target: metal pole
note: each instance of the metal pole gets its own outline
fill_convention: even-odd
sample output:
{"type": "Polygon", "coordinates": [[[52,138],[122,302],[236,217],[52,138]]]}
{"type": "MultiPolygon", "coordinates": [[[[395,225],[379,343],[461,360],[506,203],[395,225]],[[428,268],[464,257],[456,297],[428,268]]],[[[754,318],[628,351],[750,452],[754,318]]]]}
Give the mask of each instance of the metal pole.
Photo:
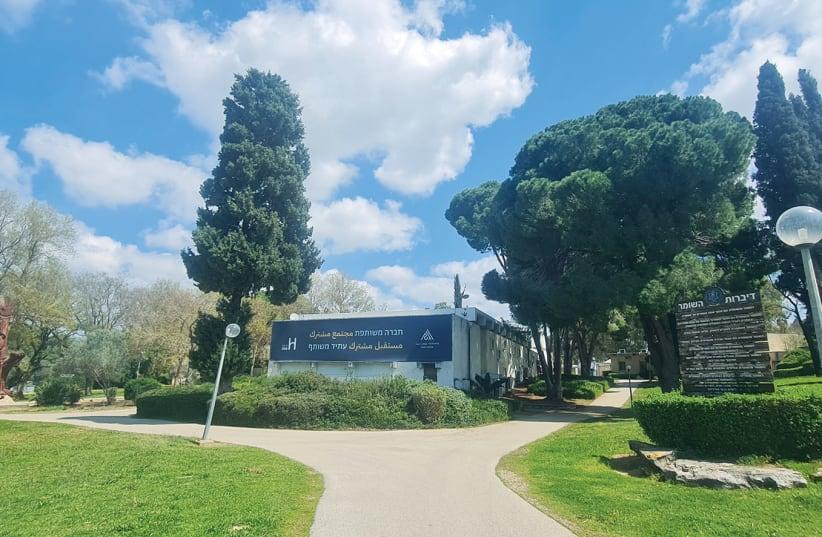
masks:
{"type": "Polygon", "coordinates": [[[820,304],[820,297],[809,246],[801,247],[801,252],[806,279],[806,285],[809,295],[812,317],[816,339],[817,348],[820,356],[822,357],[822,304],[820,304]]]}
{"type": "Polygon", "coordinates": [[[228,341],[228,337],[225,338],[214,387],[203,434],[201,441],[207,441],[217,397],[225,355],[228,341]]]}
{"type": "Polygon", "coordinates": [[[629,369],[628,371],[628,376],[629,390],[630,404],[632,408],[633,401],[632,392],[631,373],[629,369]]]}

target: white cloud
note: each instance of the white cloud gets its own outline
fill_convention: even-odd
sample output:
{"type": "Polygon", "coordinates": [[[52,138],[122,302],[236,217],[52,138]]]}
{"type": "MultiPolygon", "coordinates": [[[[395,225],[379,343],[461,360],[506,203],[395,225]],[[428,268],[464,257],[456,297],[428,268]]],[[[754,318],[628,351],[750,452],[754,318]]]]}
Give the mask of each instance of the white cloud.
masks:
{"type": "Polygon", "coordinates": [[[40,1],[41,0],[0,0],[0,30],[10,34],[26,26],[30,21],[33,13],[40,1]]]}
{"type": "Polygon", "coordinates": [[[662,37],[662,42],[663,48],[667,48],[670,42],[673,30],[673,24],[668,24],[663,28],[662,37]]]}
{"type": "Polygon", "coordinates": [[[193,244],[190,230],[179,224],[173,225],[166,223],[161,223],[158,229],[145,231],[144,234],[144,242],[147,247],[178,252],[183,249],[193,244]]]}
{"type": "Polygon", "coordinates": [[[730,30],[727,38],[713,46],[711,50],[702,56],[674,86],[681,87],[701,82],[703,87],[702,94],[715,98],[727,109],[734,110],[750,118],[754,107],[756,95],[756,79],[760,65],[768,60],[775,63],[784,77],[788,91],[798,92],[796,77],[799,68],[807,68],[818,76],[822,76],[822,3],[817,0],[796,0],[789,2],[781,0],[741,0],[730,9],[719,12],[730,22],[730,30]]]}
{"type": "Polygon", "coordinates": [[[83,206],[114,207],[137,204],[153,204],[171,217],[186,222],[193,221],[196,207],[200,204],[199,187],[205,176],[203,171],[174,160],[148,153],[119,153],[110,143],[85,141],[75,136],[63,133],[48,125],[41,125],[27,129],[21,146],[32,155],[36,164],[48,163],[62,182],[67,195],[83,206]]]}
{"type": "Polygon", "coordinates": [[[372,201],[361,197],[337,199],[329,204],[314,203],[311,208],[311,224],[314,228],[313,235],[318,245],[326,252],[332,254],[340,254],[358,251],[385,251],[408,250],[414,245],[414,236],[423,224],[418,218],[401,213],[401,203],[387,199],[383,207],[372,201]]]}
{"type": "Polygon", "coordinates": [[[0,190],[9,190],[25,198],[30,197],[31,193],[30,175],[29,171],[23,168],[16,153],[8,147],[9,137],[5,135],[0,134],[0,190]]]}
{"type": "Polygon", "coordinates": [[[409,267],[397,265],[386,265],[375,268],[367,272],[365,279],[387,289],[387,294],[410,302],[413,307],[432,307],[439,302],[453,303],[453,276],[459,274],[461,282],[466,287],[469,298],[465,300],[464,305],[477,308],[497,318],[511,319],[507,305],[487,300],[482,293],[481,286],[482,278],[488,271],[499,268],[494,255],[468,262],[462,261],[451,261],[433,266],[428,275],[419,275],[409,267]]]}
{"type": "MultiPolygon", "coordinates": [[[[213,32],[196,24],[169,20],[148,25],[146,38],[142,42],[147,58],[163,76],[141,77],[166,87],[179,98],[181,113],[216,137],[223,123],[221,103],[235,75],[252,66],[281,74],[301,97],[308,144],[314,167],[307,189],[314,201],[328,199],[339,186],[351,181],[358,170],[346,162],[357,155],[374,158],[378,165],[375,177],[387,187],[405,194],[430,194],[441,181],[451,180],[460,173],[470,158],[473,140],[471,129],[488,125],[522,104],[534,85],[528,70],[530,49],[516,37],[509,25],[494,25],[482,34],[466,34],[454,39],[441,39],[443,13],[460,7],[462,2],[425,0],[408,9],[397,0],[359,2],[324,0],[303,11],[298,5],[275,2],[213,32]]],[[[126,82],[118,76],[139,73],[121,69],[115,78],[120,86],[126,82]]]]}
{"type": "Polygon", "coordinates": [[[705,5],[705,0],[685,0],[685,11],[679,14],[676,19],[678,23],[684,23],[689,22],[697,18],[702,11],[705,5]]]}
{"type": "Polygon", "coordinates": [[[118,57],[102,73],[92,72],[92,75],[99,80],[107,87],[114,90],[119,90],[126,86],[131,80],[140,80],[157,85],[162,85],[162,74],[158,68],[153,64],[135,57],[118,57]]]}
{"type": "Polygon", "coordinates": [[[75,272],[103,272],[113,275],[120,275],[137,285],[147,285],[158,279],[168,279],[179,282],[187,286],[191,285],[179,254],[151,252],[142,251],[135,245],[122,243],[107,236],[99,235],[82,223],[77,223],[77,240],[74,247],[74,253],[67,261],[69,268],[75,272]]]}

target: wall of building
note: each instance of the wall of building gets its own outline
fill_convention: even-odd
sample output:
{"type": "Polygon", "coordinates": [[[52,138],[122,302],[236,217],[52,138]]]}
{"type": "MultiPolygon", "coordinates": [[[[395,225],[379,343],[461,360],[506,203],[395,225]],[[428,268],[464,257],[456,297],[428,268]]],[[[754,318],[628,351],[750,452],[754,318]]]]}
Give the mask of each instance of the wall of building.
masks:
{"type": "MultiPolygon", "coordinates": [[[[526,369],[535,373],[536,357],[529,348],[466,319],[471,316],[468,310],[454,310],[452,317],[452,359],[436,362],[438,385],[469,390],[470,386],[469,378],[488,372],[493,379],[504,377],[520,378],[526,369]]],[[[369,379],[401,376],[416,380],[424,380],[423,364],[415,362],[340,362],[270,361],[267,374],[272,375],[309,370],[334,378],[343,379],[369,379]]]]}

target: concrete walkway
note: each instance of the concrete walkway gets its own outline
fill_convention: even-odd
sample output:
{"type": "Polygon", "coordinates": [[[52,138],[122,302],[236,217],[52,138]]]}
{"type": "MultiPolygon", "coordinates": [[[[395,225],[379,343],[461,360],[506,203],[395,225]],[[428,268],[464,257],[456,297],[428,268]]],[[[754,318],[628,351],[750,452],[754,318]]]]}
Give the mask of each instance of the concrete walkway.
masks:
{"type": "MultiPolygon", "coordinates": [[[[612,412],[622,406],[628,398],[628,387],[618,386],[596,400],[591,406],[575,411],[558,411],[527,415],[512,421],[478,428],[398,431],[313,431],[275,430],[214,426],[210,436],[217,441],[258,447],[285,455],[318,470],[325,478],[325,491],[319,503],[311,535],[317,537],[493,537],[536,535],[543,537],[572,536],[570,531],[529,504],[505,486],[495,475],[495,467],[502,456],[525,444],[552,433],[568,424],[612,412]]],[[[203,426],[132,418],[133,409],[80,413],[36,413],[0,414],[0,419],[53,422],[129,432],[200,437],[203,426]]]]}

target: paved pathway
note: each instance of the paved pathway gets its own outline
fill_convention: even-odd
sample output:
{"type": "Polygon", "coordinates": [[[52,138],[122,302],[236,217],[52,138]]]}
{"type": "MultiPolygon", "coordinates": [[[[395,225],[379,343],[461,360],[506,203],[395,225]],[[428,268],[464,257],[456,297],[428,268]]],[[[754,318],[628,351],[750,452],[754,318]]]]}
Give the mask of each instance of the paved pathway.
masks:
{"type": "MultiPolygon", "coordinates": [[[[573,533],[529,504],[503,485],[494,472],[500,457],[521,446],[553,432],[570,423],[611,412],[623,405],[628,398],[628,388],[617,386],[580,412],[549,412],[480,428],[400,431],[306,431],[258,429],[218,426],[212,427],[211,437],[217,441],[254,446],[286,455],[318,470],[325,478],[325,491],[319,503],[311,535],[317,537],[497,537],[532,535],[569,537],[573,533]]],[[[202,426],[132,418],[133,409],[68,414],[29,413],[0,415],[0,419],[56,422],[129,432],[189,436],[201,436],[202,426]]]]}

